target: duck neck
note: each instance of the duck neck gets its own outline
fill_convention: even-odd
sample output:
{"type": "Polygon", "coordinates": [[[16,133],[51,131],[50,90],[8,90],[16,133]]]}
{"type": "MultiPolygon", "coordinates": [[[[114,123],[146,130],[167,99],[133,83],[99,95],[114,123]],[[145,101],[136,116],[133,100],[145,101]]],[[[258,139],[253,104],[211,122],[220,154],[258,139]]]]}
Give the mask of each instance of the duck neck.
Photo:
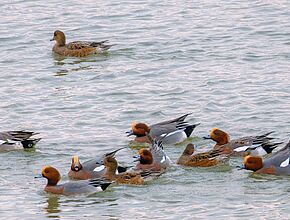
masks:
{"type": "Polygon", "coordinates": [[[111,180],[115,179],[116,175],[116,171],[117,167],[108,167],[106,168],[105,177],[110,180],[111,180]]]}
{"type": "Polygon", "coordinates": [[[48,179],[47,186],[56,186],[58,182],[58,180],[50,179],[48,179]]]}

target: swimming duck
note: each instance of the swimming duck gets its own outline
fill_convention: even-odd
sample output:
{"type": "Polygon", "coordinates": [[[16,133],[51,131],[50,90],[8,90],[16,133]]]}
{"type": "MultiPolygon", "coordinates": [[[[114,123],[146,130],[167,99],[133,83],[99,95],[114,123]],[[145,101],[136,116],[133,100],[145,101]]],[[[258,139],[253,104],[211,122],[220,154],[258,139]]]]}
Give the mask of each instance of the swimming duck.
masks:
{"type": "Polygon", "coordinates": [[[56,41],[56,43],[53,48],[52,51],[60,55],[67,56],[82,57],[94,54],[101,54],[107,51],[113,45],[106,45],[107,40],[105,41],[96,42],[82,41],[75,41],[70,43],[66,43],[66,39],[65,35],[62,31],[58,30],[57,29],[54,33],[53,39],[50,40],[52,41],[56,41]]]}
{"type": "Polygon", "coordinates": [[[177,164],[186,166],[195,167],[209,167],[213,166],[227,162],[229,158],[228,155],[224,155],[222,151],[218,149],[214,149],[210,150],[207,152],[194,154],[195,148],[195,146],[191,143],[189,143],[186,147],[182,154],[179,158],[177,162],[177,164]]]}
{"type": "Polygon", "coordinates": [[[150,181],[156,178],[162,174],[161,172],[145,171],[138,171],[130,170],[116,175],[116,171],[118,164],[115,158],[110,156],[109,156],[104,159],[104,164],[106,168],[106,171],[104,176],[107,180],[117,182],[115,183],[122,184],[123,184],[143,185],[145,182],[150,181]]]}
{"type": "MultiPolygon", "coordinates": [[[[124,149],[124,147],[108,153],[105,154],[99,158],[94,159],[87,161],[83,163],[80,163],[79,158],[78,156],[74,156],[72,157],[72,161],[71,168],[68,173],[69,178],[74,179],[81,180],[97,178],[103,177],[105,173],[105,166],[103,165],[103,161],[106,156],[113,156],[120,150],[124,149]]],[[[127,168],[126,167],[118,166],[117,171],[117,172],[122,173],[120,172],[125,172],[127,168]]]]}
{"type": "Polygon", "coordinates": [[[38,139],[30,138],[33,136],[39,134],[39,133],[32,132],[28,131],[3,131],[5,132],[0,132],[0,143],[1,141],[0,147],[0,151],[5,151],[21,149],[26,148],[33,148],[36,144],[38,142],[42,139],[40,138],[36,138],[38,139]]]}
{"type": "Polygon", "coordinates": [[[151,145],[150,149],[143,148],[138,151],[139,155],[136,157],[134,157],[138,159],[135,161],[139,161],[135,168],[136,170],[140,170],[163,171],[170,167],[171,161],[169,157],[165,154],[162,142],[163,139],[152,138],[151,134],[146,133],[146,135],[151,145]]]}
{"type": "Polygon", "coordinates": [[[290,175],[290,140],[289,143],[282,149],[275,153],[270,157],[265,159],[259,156],[253,156],[249,155],[244,158],[244,168],[250,170],[255,171],[255,173],[265,174],[282,175],[290,175]]]}
{"type": "Polygon", "coordinates": [[[150,150],[145,148],[143,148],[138,151],[139,155],[136,157],[135,157],[138,162],[138,163],[135,168],[137,170],[155,170],[160,171],[162,169],[160,165],[161,164],[155,163],[153,162],[153,158],[152,154],[150,150]]]}
{"type": "Polygon", "coordinates": [[[62,184],[58,184],[61,178],[59,171],[55,168],[50,166],[45,166],[42,170],[42,176],[48,180],[46,185],[44,189],[44,191],[51,193],[57,194],[70,195],[88,193],[93,193],[103,191],[111,184],[111,182],[98,179],[84,180],[69,182],[62,184]]]}
{"type": "Polygon", "coordinates": [[[192,113],[189,113],[175,119],[166,121],[151,125],[150,126],[145,123],[135,122],[133,122],[131,126],[131,130],[127,132],[127,136],[135,135],[135,141],[138,142],[146,142],[150,144],[150,139],[149,141],[145,133],[149,133],[153,138],[163,138],[162,142],[165,144],[175,144],[183,141],[189,137],[192,133],[196,126],[200,125],[198,124],[189,124],[188,122],[184,121],[187,116],[191,114],[192,113]]]}
{"type": "Polygon", "coordinates": [[[234,152],[238,152],[240,153],[235,153],[235,155],[242,155],[242,156],[250,154],[253,155],[257,155],[262,156],[271,153],[280,143],[272,143],[271,140],[275,138],[267,137],[274,132],[270,132],[262,135],[254,136],[243,137],[238,139],[232,140],[230,140],[230,135],[225,132],[217,128],[213,128],[211,131],[209,136],[203,138],[208,139],[210,139],[216,142],[215,149],[222,147],[223,149],[223,153],[228,154],[233,154],[234,152]]]}

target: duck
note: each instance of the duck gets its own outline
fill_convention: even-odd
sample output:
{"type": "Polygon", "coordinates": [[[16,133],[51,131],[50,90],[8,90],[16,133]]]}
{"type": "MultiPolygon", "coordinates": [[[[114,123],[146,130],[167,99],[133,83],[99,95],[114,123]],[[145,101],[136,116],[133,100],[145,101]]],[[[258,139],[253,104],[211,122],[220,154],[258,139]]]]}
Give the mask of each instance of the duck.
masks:
{"type": "MultiPolygon", "coordinates": [[[[105,154],[99,158],[92,159],[83,163],[81,163],[78,156],[76,155],[72,157],[72,161],[70,169],[68,173],[68,177],[71,179],[78,180],[83,180],[103,177],[103,176],[105,172],[105,167],[103,164],[103,159],[107,156],[113,156],[119,151],[125,148],[123,147],[113,151],[105,154]]],[[[126,168],[128,167],[118,166],[117,171],[118,173],[124,172],[128,169],[126,168]]]]}
{"type": "Polygon", "coordinates": [[[105,173],[104,178],[109,181],[113,181],[118,184],[140,185],[144,185],[145,183],[154,179],[158,177],[162,174],[161,172],[147,171],[141,171],[129,170],[125,172],[117,174],[116,175],[116,171],[118,164],[117,160],[113,157],[109,156],[104,159],[104,164],[106,168],[106,172],[105,173]]]}
{"type": "Polygon", "coordinates": [[[153,161],[153,156],[150,150],[145,148],[142,148],[138,151],[139,155],[134,157],[136,162],[138,161],[138,163],[135,167],[136,170],[155,170],[160,171],[162,169],[160,165],[161,164],[155,163],[153,161]]]}
{"type": "Polygon", "coordinates": [[[162,142],[163,139],[154,138],[148,133],[146,133],[146,135],[152,146],[148,149],[144,148],[142,148],[138,151],[139,155],[135,157],[138,162],[135,168],[135,170],[141,170],[145,171],[146,170],[157,171],[161,171],[163,172],[169,168],[171,164],[171,161],[169,157],[165,154],[162,142]]]}
{"type": "Polygon", "coordinates": [[[55,168],[50,166],[44,166],[41,173],[42,177],[46,178],[47,180],[47,185],[45,186],[44,191],[49,193],[66,195],[85,194],[89,194],[98,192],[106,190],[106,189],[111,183],[111,182],[98,179],[83,180],[77,181],[67,182],[62,184],[58,184],[61,178],[59,171],[55,168]]]}
{"type": "Polygon", "coordinates": [[[193,131],[200,123],[196,124],[189,124],[189,123],[185,121],[186,117],[193,113],[189,113],[181,116],[177,118],[171,120],[165,121],[155,124],[149,125],[145,123],[141,122],[133,122],[131,125],[131,130],[126,132],[128,137],[134,135],[135,137],[134,141],[142,143],[149,143],[150,145],[150,141],[146,135],[146,133],[148,133],[154,138],[163,138],[163,144],[176,144],[182,142],[188,138],[189,137],[190,137],[193,131]]]}
{"type": "Polygon", "coordinates": [[[42,139],[40,138],[30,138],[33,136],[38,134],[40,133],[37,133],[29,131],[20,130],[18,131],[6,131],[0,132],[0,151],[6,151],[23,149],[32,148],[42,139]]]}
{"type": "Polygon", "coordinates": [[[107,40],[98,42],[82,41],[76,41],[68,43],[66,43],[66,38],[65,33],[59,30],[55,30],[53,38],[52,37],[51,41],[56,41],[56,42],[52,49],[54,53],[64,56],[81,57],[83,57],[95,54],[102,54],[108,51],[113,45],[108,45],[104,43],[108,42],[107,40]]]}
{"type": "Polygon", "coordinates": [[[290,175],[290,140],[287,145],[285,147],[271,155],[271,156],[265,159],[264,159],[260,156],[255,156],[249,155],[244,158],[244,164],[243,168],[245,169],[255,171],[253,172],[261,174],[282,175],[290,175]]]}
{"type": "Polygon", "coordinates": [[[223,153],[227,154],[231,154],[235,156],[245,156],[250,154],[252,155],[263,156],[272,153],[272,152],[281,142],[279,143],[271,142],[274,138],[268,136],[274,132],[269,132],[262,135],[254,136],[249,136],[231,140],[229,134],[222,130],[218,128],[213,128],[208,136],[204,137],[206,139],[210,139],[216,142],[214,149],[222,148],[223,149],[223,153]]]}
{"type": "Polygon", "coordinates": [[[195,145],[191,143],[188,143],[182,154],[177,161],[177,164],[185,166],[194,167],[210,167],[225,163],[227,162],[229,158],[228,155],[224,154],[223,153],[220,149],[213,149],[206,152],[194,154],[195,150],[195,145]]]}

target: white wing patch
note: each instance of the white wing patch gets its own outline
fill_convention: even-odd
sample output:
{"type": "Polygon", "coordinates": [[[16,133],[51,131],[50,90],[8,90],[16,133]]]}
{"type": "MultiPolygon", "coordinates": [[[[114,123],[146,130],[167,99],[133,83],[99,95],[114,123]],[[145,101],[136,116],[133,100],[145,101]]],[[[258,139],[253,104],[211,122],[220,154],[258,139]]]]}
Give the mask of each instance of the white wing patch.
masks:
{"type": "Polygon", "coordinates": [[[234,151],[239,152],[243,152],[247,150],[250,146],[243,146],[241,147],[235,148],[234,151]]]}
{"type": "Polygon", "coordinates": [[[105,169],[105,166],[103,165],[96,167],[93,171],[99,172],[105,169]]]}
{"type": "Polygon", "coordinates": [[[290,158],[287,159],[279,165],[281,166],[279,167],[286,167],[290,164],[289,163],[290,158]]]}
{"type": "Polygon", "coordinates": [[[159,162],[162,163],[166,161],[166,157],[164,156],[163,156],[161,161],[159,162]]]}

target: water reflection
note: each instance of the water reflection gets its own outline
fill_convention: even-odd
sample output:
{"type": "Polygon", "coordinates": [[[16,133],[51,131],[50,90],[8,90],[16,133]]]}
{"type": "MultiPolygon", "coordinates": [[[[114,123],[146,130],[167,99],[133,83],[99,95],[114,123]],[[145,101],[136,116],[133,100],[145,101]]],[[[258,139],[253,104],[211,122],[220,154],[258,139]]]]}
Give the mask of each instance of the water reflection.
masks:
{"type": "Polygon", "coordinates": [[[60,218],[60,215],[56,214],[61,212],[60,208],[59,199],[61,199],[57,196],[50,196],[47,200],[47,207],[45,207],[45,210],[48,215],[49,218],[60,218]]]}
{"type": "Polygon", "coordinates": [[[64,76],[72,72],[75,72],[83,70],[88,70],[93,69],[89,66],[84,66],[82,67],[83,66],[69,69],[62,69],[58,70],[55,74],[55,76],[64,76]]]}

